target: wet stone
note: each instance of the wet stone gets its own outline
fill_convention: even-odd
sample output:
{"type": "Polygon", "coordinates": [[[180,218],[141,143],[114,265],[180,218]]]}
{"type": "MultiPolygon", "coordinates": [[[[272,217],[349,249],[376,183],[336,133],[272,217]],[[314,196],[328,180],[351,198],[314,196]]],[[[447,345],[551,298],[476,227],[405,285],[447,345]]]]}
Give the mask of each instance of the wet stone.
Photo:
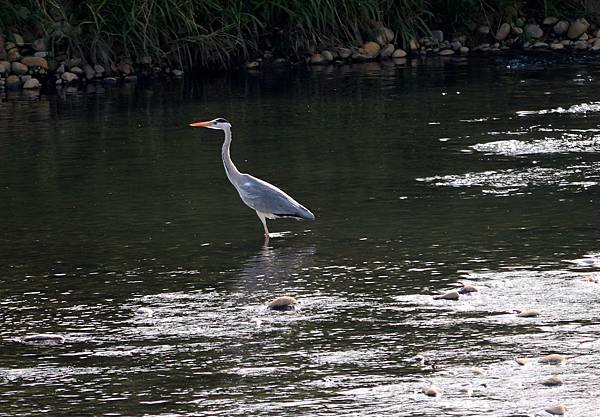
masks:
{"type": "Polygon", "coordinates": [[[379,58],[383,60],[388,59],[392,56],[395,50],[395,48],[393,44],[387,44],[383,46],[379,55],[379,58]]]}
{"type": "Polygon", "coordinates": [[[41,84],[38,79],[34,78],[29,78],[31,79],[26,80],[23,85],[23,89],[37,89],[41,88],[41,84]]]}
{"type": "Polygon", "coordinates": [[[510,33],[511,31],[511,25],[505,22],[499,28],[496,33],[495,37],[498,41],[502,41],[506,39],[510,33]]]}
{"type": "Polygon", "coordinates": [[[432,297],[437,300],[441,299],[444,300],[458,300],[460,296],[458,292],[456,291],[453,291],[440,295],[432,297]]]}
{"type": "Polygon", "coordinates": [[[393,58],[404,58],[407,56],[407,52],[402,49],[397,49],[393,52],[392,57],[393,58]]]}
{"type": "Polygon", "coordinates": [[[563,385],[563,381],[562,380],[559,376],[555,375],[552,376],[544,380],[542,383],[545,386],[558,386],[563,385]]]}
{"type": "Polygon", "coordinates": [[[549,354],[539,359],[539,362],[543,364],[560,364],[565,362],[567,358],[563,355],[559,354],[549,354]]]}
{"type": "Polygon", "coordinates": [[[553,415],[564,415],[566,412],[566,408],[565,406],[561,404],[556,404],[558,405],[553,405],[546,408],[545,407],[545,411],[553,415]]]}
{"type": "Polygon", "coordinates": [[[570,24],[568,21],[562,20],[554,24],[553,29],[554,33],[558,35],[564,35],[568,31],[570,24]]]}
{"type": "Polygon", "coordinates": [[[524,310],[519,310],[517,313],[517,317],[526,318],[531,318],[536,317],[540,315],[540,313],[538,310],[532,309],[526,309],[524,310]]]}
{"type": "Polygon", "coordinates": [[[422,388],[422,392],[426,395],[432,397],[440,396],[443,392],[441,388],[433,384],[422,388]]]}
{"type": "Polygon", "coordinates": [[[74,82],[78,80],[78,78],[76,74],[67,71],[67,72],[62,73],[61,78],[64,81],[68,83],[74,82]]]}
{"type": "Polygon", "coordinates": [[[527,358],[520,357],[515,359],[516,363],[520,365],[521,366],[523,366],[529,363],[529,359],[527,358]]]}
{"type": "Polygon", "coordinates": [[[280,296],[271,301],[268,305],[268,309],[279,311],[288,311],[295,310],[298,304],[299,304],[297,300],[293,297],[289,296],[280,296]]]}
{"type": "Polygon", "coordinates": [[[25,74],[28,72],[28,68],[25,64],[18,62],[12,62],[11,67],[11,69],[14,74],[21,75],[25,74]]]}

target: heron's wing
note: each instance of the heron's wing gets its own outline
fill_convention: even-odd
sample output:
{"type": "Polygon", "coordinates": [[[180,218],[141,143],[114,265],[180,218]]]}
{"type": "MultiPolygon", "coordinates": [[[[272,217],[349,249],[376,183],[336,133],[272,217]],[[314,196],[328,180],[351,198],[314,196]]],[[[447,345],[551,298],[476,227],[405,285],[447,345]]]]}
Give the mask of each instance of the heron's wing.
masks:
{"type": "Polygon", "coordinates": [[[240,196],[244,203],[258,212],[267,214],[271,214],[278,217],[294,217],[308,219],[314,219],[314,215],[311,212],[280,189],[264,181],[246,174],[243,180],[237,188],[240,196]]]}

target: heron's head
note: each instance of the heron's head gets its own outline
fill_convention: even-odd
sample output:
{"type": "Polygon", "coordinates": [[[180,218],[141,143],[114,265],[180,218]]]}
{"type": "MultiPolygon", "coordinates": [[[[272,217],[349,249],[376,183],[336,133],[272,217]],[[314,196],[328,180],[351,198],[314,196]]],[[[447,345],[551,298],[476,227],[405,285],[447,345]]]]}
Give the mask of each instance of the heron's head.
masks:
{"type": "Polygon", "coordinates": [[[211,129],[224,130],[227,128],[231,128],[231,125],[226,119],[222,118],[218,118],[208,121],[203,121],[191,123],[189,126],[194,127],[203,127],[211,129]]]}

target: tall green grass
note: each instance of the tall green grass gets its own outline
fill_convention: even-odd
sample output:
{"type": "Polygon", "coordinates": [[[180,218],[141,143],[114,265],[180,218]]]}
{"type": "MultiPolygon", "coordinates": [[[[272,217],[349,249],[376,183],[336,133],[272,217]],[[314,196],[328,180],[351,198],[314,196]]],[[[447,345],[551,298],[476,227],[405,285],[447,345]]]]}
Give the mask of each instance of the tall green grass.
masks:
{"type": "Polygon", "coordinates": [[[427,33],[431,25],[455,30],[477,14],[488,14],[500,20],[507,6],[526,8],[547,14],[580,13],[586,8],[587,0],[274,0],[0,0],[0,33],[29,32],[36,36],[45,36],[51,49],[82,57],[92,63],[110,64],[124,57],[134,61],[149,56],[154,62],[183,67],[200,66],[226,67],[255,56],[261,50],[270,49],[276,56],[301,57],[313,48],[355,45],[375,36],[382,23],[396,32],[396,43],[405,45],[414,35],[427,33]]]}

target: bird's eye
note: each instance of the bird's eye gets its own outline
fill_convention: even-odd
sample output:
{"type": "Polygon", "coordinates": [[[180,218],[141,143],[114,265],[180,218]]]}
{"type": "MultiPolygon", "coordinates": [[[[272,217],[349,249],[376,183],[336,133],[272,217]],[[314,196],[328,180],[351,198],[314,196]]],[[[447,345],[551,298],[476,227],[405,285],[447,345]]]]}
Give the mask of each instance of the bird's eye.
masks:
{"type": "Polygon", "coordinates": [[[221,118],[215,120],[217,121],[215,122],[220,123],[228,123],[225,119],[221,118]]]}

